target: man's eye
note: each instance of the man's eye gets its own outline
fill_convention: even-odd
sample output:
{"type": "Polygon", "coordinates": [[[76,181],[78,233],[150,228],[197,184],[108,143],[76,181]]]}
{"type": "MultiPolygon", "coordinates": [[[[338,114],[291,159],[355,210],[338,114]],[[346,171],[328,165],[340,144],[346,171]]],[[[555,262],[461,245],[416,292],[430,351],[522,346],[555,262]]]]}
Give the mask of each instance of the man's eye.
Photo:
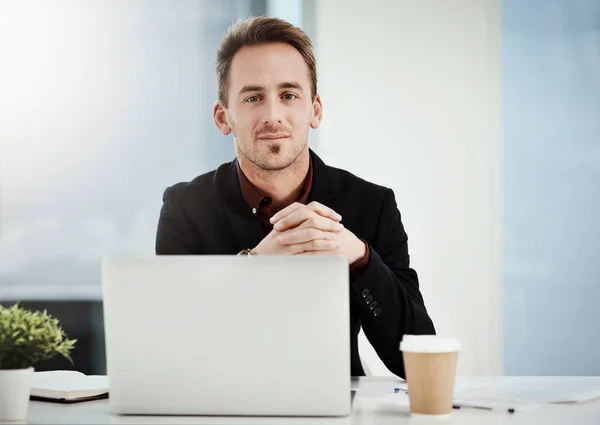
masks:
{"type": "Polygon", "coordinates": [[[258,101],[259,99],[259,97],[257,96],[252,96],[246,99],[246,101],[250,103],[253,103],[258,101]]]}
{"type": "Polygon", "coordinates": [[[292,100],[296,98],[297,96],[291,93],[287,93],[283,95],[283,98],[286,100],[292,100]]]}

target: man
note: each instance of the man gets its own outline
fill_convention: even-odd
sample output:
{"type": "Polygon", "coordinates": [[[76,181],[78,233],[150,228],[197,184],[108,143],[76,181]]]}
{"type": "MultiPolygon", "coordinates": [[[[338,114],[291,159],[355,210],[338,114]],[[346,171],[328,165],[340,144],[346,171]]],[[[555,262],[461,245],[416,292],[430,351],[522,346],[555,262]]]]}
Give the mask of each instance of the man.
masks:
{"type": "Polygon", "coordinates": [[[367,182],[345,171],[327,166],[308,146],[308,128],[318,128],[322,118],[322,102],[317,90],[316,65],[310,40],[303,31],[280,19],[260,17],[240,21],[230,28],[222,42],[217,55],[218,100],[213,109],[214,123],[225,136],[232,133],[238,158],[189,182],[177,184],[165,190],[157,231],[156,254],[341,255],[347,259],[350,267],[351,331],[351,375],[365,375],[358,355],[357,336],[362,325],[366,336],[386,366],[396,375],[404,378],[404,367],[399,345],[404,334],[434,334],[435,330],[424,305],[416,272],[410,268],[406,235],[392,190],[367,182]]]}

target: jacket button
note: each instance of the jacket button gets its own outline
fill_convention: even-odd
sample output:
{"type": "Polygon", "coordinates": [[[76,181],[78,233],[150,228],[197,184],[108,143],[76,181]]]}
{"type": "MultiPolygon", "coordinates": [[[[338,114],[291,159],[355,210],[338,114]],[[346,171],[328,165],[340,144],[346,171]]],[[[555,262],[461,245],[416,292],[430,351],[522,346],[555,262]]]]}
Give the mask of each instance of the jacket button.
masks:
{"type": "Polygon", "coordinates": [[[370,303],[369,306],[370,309],[373,310],[377,307],[378,307],[378,303],[375,301],[374,301],[370,303]]]}
{"type": "Polygon", "coordinates": [[[374,296],[370,295],[365,298],[365,302],[368,304],[372,302],[373,301],[373,297],[374,296]]]}
{"type": "Polygon", "coordinates": [[[371,293],[369,289],[364,289],[361,294],[363,298],[365,298],[371,294],[369,293],[371,293]]]}
{"type": "Polygon", "coordinates": [[[375,316],[379,316],[381,314],[382,310],[381,308],[377,308],[373,311],[373,315],[375,316]]]}

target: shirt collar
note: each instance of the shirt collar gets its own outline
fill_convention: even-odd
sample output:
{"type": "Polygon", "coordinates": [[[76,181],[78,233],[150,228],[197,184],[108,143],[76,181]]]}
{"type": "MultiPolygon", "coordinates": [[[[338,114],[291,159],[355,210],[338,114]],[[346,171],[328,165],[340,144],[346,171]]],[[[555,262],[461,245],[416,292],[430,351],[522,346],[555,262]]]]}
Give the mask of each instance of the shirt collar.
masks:
{"type": "MultiPolygon", "coordinates": [[[[256,186],[250,182],[250,181],[244,173],[239,165],[239,161],[236,161],[236,166],[242,194],[244,198],[250,207],[258,211],[261,201],[266,198],[271,199],[262,194],[256,186]]],[[[303,187],[299,197],[295,202],[306,204],[312,188],[313,172],[312,157],[309,158],[309,166],[307,174],[303,184],[303,187]]]]}

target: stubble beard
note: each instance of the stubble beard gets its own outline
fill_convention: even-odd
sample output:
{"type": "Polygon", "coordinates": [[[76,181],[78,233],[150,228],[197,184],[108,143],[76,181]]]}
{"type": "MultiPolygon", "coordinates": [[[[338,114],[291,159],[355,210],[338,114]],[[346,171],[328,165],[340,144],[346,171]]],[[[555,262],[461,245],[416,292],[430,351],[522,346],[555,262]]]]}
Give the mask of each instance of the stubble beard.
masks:
{"type": "Polygon", "coordinates": [[[233,133],[235,142],[238,150],[241,154],[256,166],[258,170],[265,172],[277,172],[292,168],[308,144],[308,134],[304,135],[304,140],[302,144],[296,147],[295,143],[291,140],[285,140],[295,147],[284,157],[274,161],[274,156],[283,155],[282,151],[283,147],[281,142],[275,142],[268,145],[268,152],[261,151],[255,144],[247,142],[239,138],[239,135],[234,131],[233,133]]]}

